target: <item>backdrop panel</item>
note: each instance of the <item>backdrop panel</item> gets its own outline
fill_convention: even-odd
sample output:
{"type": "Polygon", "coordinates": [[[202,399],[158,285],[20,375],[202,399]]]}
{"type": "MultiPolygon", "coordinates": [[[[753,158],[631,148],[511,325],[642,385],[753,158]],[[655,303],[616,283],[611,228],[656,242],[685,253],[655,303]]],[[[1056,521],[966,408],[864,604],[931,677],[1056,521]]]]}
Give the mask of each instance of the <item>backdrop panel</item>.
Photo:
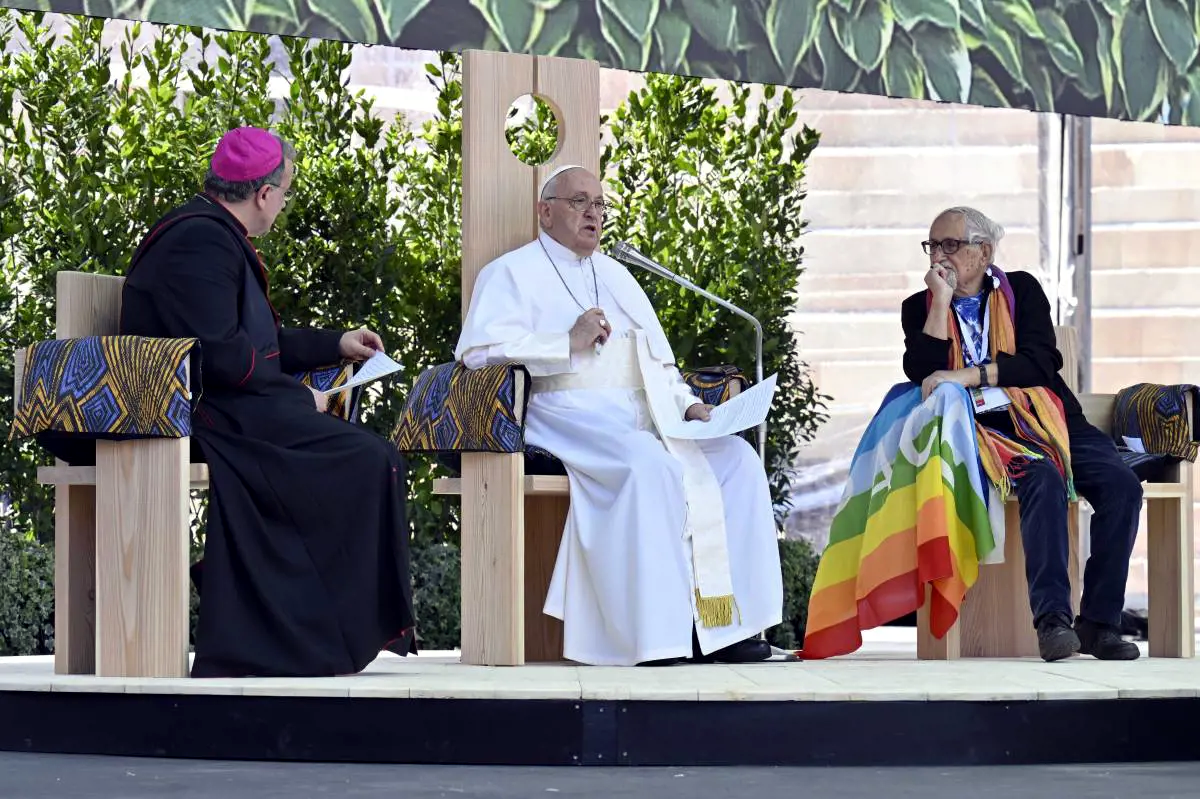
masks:
{"type": "Polygon", "coordinates": [[[478,49],[588,58],[614,68],[682,74],[919,99],[929,99],[1081,115],[1190,124],[1200,123],[1200,67],[1197,62],[1200,22],[1200,0],[436,0],[0,0],[0,6],[330,39],[432,50],[478,49]]]}

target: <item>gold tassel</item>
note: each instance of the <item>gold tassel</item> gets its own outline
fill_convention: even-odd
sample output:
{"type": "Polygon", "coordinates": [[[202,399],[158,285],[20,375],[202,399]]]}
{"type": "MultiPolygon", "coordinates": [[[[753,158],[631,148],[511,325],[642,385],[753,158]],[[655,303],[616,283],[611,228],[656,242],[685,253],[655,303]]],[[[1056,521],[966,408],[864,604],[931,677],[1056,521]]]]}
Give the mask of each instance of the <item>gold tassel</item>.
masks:
{"type": "MultiPolygon", "coordinates": [[[[736,608],[736,601],[733,594],[713,597],[702,597],[697,588],[695,592],[697,607],[701,622],[705,628],[728,626],[733,624],[733,619],[736,608]]],[[[737,613],[740,624],[740,609],[737,613]]]]}

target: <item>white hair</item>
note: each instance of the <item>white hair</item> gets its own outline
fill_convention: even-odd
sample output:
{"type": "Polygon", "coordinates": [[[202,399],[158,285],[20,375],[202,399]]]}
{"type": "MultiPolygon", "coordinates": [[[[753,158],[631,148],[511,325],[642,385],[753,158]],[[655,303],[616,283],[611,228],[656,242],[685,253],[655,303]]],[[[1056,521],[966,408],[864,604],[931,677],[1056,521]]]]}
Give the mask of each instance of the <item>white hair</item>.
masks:
{"type": "Polygon", "coordinates": [[[993,253],[993,260],[995,260],[995,254],[1001,240],[1005,234],[1004,228],[977,209],[966,206],[956,206],[943,211],[939,216],[958,215],[964,219],[964,237],[972,244],[986,243],[991,245],[993,253]]]}

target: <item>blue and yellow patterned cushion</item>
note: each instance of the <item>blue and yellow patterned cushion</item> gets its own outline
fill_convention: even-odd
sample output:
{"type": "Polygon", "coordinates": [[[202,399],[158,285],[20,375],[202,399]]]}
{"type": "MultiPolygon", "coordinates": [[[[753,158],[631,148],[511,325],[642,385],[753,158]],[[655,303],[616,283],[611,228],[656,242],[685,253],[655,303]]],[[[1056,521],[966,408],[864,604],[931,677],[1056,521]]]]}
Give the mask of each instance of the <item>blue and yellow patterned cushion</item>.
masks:
{"type": "MultiPolygon", "coordinates": [[[[334,365],[292,375],[305,386],[324,392],[345,384],[355,373],[359,365],[354,363],[334,365]]],[[[351,421],[357,419],[359,402],[361,394],[361,386],[346,391],[342,391],[329,395],[326,413],[351,421]]]]}
{"type": "MultiPolygon", "coordinates": [[[[108,439],[147,438],[177,438],[190,436],[192,405],[188,371],[189,357],[198,346],[197,339],[173,339],[132,336],[95,336],[37,342],[27,350],[20,400],[9,435],[9,441],[49,433],[108,439]]],[[[199,381],[199,375],[191,375],[191,382],[199,381]]]]}
{"type": "Polygon", "coordinates": [[[425,370],[418,378],[409,396],[393,435],[393,440],[400,452],[487,452],[508,453],[521,452],[524,445],[524,419],[529,397],[529,374],[525,367],[517,365],[499,365],[470,370],[456,362],[437,365],[425,370]]]}
{"type": "Polygon", "coordinates": [[[719,405],[731,399],[735,391],[744,391],[749,385],[749,381],[736,366],[729,365],[713,366],[684,371],[682,375],[684,380],[698,398],[710,405],[719,405]]]}
{"type": "Polygon", "coordinates": [[[1162,481],[1167,466],[1182,459],[1192,462],[1196,461],[1200,445],[1195,439],[1196,420],[1187,418],[1186,407],[1187,394],[1191,394],[1194,409],[1200,409],[1200,388],[1190,384],[1167,385],[1140,383],[1123,389],[1116,394],[1111,435],[1116,443],[1121,459],[1143,480],[1162,481]],[[1130,447],[1130,440],[1141,443],[1137,449],[1130,447]]]}

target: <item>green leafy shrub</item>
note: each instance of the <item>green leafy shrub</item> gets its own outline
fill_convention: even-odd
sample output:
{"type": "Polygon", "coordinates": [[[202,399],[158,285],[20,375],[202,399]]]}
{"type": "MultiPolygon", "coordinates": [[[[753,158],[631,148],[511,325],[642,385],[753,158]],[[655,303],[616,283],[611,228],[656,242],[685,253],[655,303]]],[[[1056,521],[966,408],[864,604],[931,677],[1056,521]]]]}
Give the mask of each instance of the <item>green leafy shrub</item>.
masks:
{"type": "Polygon", "coordinates": [[[802,648],[807,619],[808,603],[820,558],[805,539],[780,539],[780,552],[784,589],[783,622],[767,631],[767,638],[773,645],[790,650],[802,648]]]}
{"type": "Polygon", "coordinates": [[[52,547],[17,532],[0,522],[0,657],[19,655],[38,655],[53,653],[54,568],[52,547]]]}

